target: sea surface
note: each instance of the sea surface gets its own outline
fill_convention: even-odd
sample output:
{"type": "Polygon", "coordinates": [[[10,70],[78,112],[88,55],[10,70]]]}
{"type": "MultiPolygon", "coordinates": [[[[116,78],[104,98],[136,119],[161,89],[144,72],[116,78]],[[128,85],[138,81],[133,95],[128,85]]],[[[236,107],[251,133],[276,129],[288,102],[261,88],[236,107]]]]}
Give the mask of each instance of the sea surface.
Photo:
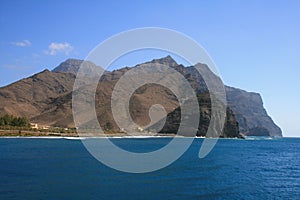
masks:
{"type": "MultiPolygon", "coordinates": [[[[0,138],[0,199],[129,199],[300,199],[300,138],[287,138],[267,140],[257,140],[219,139],[215,147],[209,155],[202,159],[198,159],[198,153],[203,139],[196,139],[186,153],[174,163],[165,168],[154,172],[142,174],[135,174],[120,172],[105,166],[88,153],[80,140],[72,140],[64,138],[49,139],[43,138],[0,138]]],[[[145,152],[162,147],[169,142],[170,138],[117,138],[112,141],[123,148],[136,152],[145,152]]]]}

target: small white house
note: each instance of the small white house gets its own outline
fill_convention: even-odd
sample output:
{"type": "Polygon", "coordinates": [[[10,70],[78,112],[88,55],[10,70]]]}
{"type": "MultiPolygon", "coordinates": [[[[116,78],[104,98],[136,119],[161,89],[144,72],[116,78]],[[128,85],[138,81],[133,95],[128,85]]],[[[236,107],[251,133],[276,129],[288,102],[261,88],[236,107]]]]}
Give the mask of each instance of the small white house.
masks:
{"type": "Polygon", "coordinates": [[[30,123],[31,128],[34,129],[38,129],[38,124],[36,123],[30,123]]]}

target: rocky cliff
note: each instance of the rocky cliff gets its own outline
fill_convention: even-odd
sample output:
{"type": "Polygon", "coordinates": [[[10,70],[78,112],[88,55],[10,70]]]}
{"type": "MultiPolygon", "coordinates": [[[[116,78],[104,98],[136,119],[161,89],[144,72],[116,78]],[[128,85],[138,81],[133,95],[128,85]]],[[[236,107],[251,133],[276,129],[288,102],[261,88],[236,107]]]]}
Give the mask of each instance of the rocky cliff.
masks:
{"type": "Polygon", "coordinates": [[[258,134],[253,131],[256,130],[260,130],[260,135],[271,136],[282,136],[282,132],[280,128],[274,123],[272,119],[267,113],[267,112],[263,106],[263,102],[260,94],[252,92],[247,92],[243,90],[227,86],[226,89],[228,106],[233,110],[239,124],[240,130],[243,134],[248,135],[254,135],[258,134]]]}

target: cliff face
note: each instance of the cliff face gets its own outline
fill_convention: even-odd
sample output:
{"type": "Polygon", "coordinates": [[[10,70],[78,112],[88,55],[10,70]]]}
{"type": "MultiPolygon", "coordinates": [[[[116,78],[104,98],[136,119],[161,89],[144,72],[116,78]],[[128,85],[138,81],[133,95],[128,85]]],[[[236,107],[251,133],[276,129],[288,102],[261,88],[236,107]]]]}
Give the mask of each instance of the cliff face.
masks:
{"type": "MultiPolygon", "coordinates": [[[[256,134],[249,130],[264,128],[266,131],[259,133],[265,136],[282,136],[282,132],[280,128],[276,125],[272,119],[267,113],[263,106],[263,102],[260,94],[252,92],[248,92],[240,89],[231,87],[229,86],[225,86],[226,95],[227,101],[227,105],[233,112],[239,125],[239,131],[245,135],[254,135],[256,134]]],[[[197,71],[194,66],[186,67],[185,76],[190,82],[193,88],[199,93],[203,93],[208,92],[207,87],[203,78],[197,71]]],[[[208,74],[213,79],[218,79],[204,64],[198,64],[198,67],[203,67],[207,71],[209,70],[208,74]]]]}
{"type": "Polygon", "coordinates": [[[236,88],[228,87],[227,85],[226,90],[228,105],[233,111],[235,115],[237,120],[239,123],[240,131],[246,135],[257,135],[252,131],[255,129],[259,129],[263,128],[265,130],[259,133],[266,136],[268,135],[273,136],[282,136],[282,132],[280,128],[275,124],[271,118],[267,113],[263,106],[263,102],[261,97],[259,93],[247,92],[236,88]]]}
{"type": "MultiPolygon", "coordinates": [[[[211,102],[209,93],[205,92],[207,93],[202,93],[197,95],[199,107],[199,121],[198,130],[196,134],[198,136],[206,136],[211,119],[212,115],[211,108],[211,102]]],[[[176,109],[168,114],[166,118],[148,128],[150,130],[157,130],[157,127],[163,127],[160,132],[163,133],[173,133],[178,131],[181,120],[181,110],[178,106],[176,109]]],[[[238,138],[243,137],[239,133],[239,127],[235,117],[231,109],[227,107],[226,114],[225,123],[222,132],[217,134],[221,137],[229,138],[238,137],[238,138]]],[[[192,110],[189,116],[184,117],[194,118],[194,114],[192,110]]],[[[185,133],[190,131],[193,135],[193,130],[186,130],[185,133]]],[[[183,127],[188,128],[189,126],[183,127]]]]}
{"type": "MultiPolygon", "coordinates": [[[[46,70],[28,78],[23,79],[5,87],[0,88],[0,111],[18,116],[25,116],[40,124],[47,125],[65,127],[74,127],[72,112],[72,96],[73,84],[75,80],[75,75],[83,61],[74,59],[69,59],[58,66],[51,72],[46,70]]],[[[250,135],[257,132],[253,132],[253,130],[259,130],[260,134],[276,136],[281,136],[281,130],[272,120],[267,114],[263,106],[260,95],[255,93],[251,93],[238,89],[226,86],[228,105],[226,123],[222,135],[224,137],[235,137],[239,136],[238,132],[250,135]]],[[[141,87],[134,94],[131,99],[131,115],[135,122],[143,126],[149,123],[150,119],[148,115],[149,108],[154,104],[160,104],[164,106],[168,114],[168,118],[163,131],[167,132],[171,132],[176,129],[177,119],[180,119],[180,109],[176,97],[166,88],[154,84],[141,87]]],[[[210,119],[210,105],[202,102],[209,102],[209,97],[206,85],[203,79],[193,66],[189,67],[185,67],[176,63],[169,55],[168,57],[153,60],[147,63],[157,63],[167,65],[173,68],[185,76],[198,95],[198,99],[200,106],[200,121],[198,135],[203,135],[206,131],[208,123],[210,119]]],[[[114,121],[110,108],[110,99],[114,86],[120,77],[130,69],[129,67],[109,72],[105,72],[102,77],[96,93],[96,108],[98,119],[102,127],[111,130],[118,130],[119,128],[114,121]]],[[[92,67],[97,67],[94,63],[88,62],[86,63],[92,67]]],[[[218,78],[212,72],[208,75],[214,78],[218,78]]],[[[203,67],[210,72],[206,65],[198,64],[203,67]]]]}

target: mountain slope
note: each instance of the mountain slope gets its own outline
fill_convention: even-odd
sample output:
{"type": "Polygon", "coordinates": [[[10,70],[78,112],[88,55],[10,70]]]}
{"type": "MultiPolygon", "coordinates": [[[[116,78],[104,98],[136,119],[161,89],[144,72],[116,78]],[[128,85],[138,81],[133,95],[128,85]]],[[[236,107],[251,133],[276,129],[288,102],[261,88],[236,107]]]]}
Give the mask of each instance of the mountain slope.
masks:
{"type": "Polygon", "coordinates": [[[18,116],[25,116],[31,118],[42,113],[45,107],[50,103],[56,98],[60,96],[68,93],[72,90],[75,77],[73,74],[54,73],[47,70],[45,70],[28,78],[23,79],[7,86],[0,88],[0,111],[4,112],[18,116]]]}
{"type": "MultiPolygon", "coordinates": [[[[24,116],[28,117],[33,121],[41,124],[64,127],[74,127],[72,112],[72,92],[75,75],[83,61],[74,59],[68,59],[57,67],[51,72],[47,70],[16,82],[5,87],[0,88],[0,111],[18,116],[24,116]]],[[[251,93],[238,89],[226,86],[227,101],[229,107],[227,111],[228,117],[225,129],[229,130],[236,134],[235,126],[239,127],[239,131],[245,134],[262,134],[276,136],[281,136],[281,130],[271,119],[264,108],[260,95],[256,93],[251,93]],[[239,126],[234,122],[237,121],[239,126]]],[[[170,129],[172,123],[177,124],[171,120],[179,117],[177,98],[166,88],[155,85],[147,85],[138,89],[131,98],[131,114],[134,121],[142,126],[148,124],[150,119],[148,115],[149,108],[154,104],[160,104],[164,105],[170,118],[165,127],[170,129]],[[169,101],[161,101],[164,99],[169,101]]],[[[121,76],[132,68],[127,67],[109,72],[105,72],[97,89],[96,98],[96,105],[97,115],[101,125],[107,129],[118,130],[110,109],[110,98],[115,84],[121,76]]],[[[200,103],[204,93],[208,92],[207,87],[202,77],[195,68],[195,66],[185,67],[176,63],[169,55],[166,58],[156,59],[146,63],[155,67],[155,64],[163,64],[171,67],[181,73],[189,82],[199,96],[200,103]]],[[[219,78],[204,64],[197,64],[197,67],[203,68],[211,78],[219,78]]],[[[203,106],[202,110],[206,112],[205,118],[209,119],[209,112],[203,106]]],[[[92,68],[97,66],[90,62],[86,62],[92,68]]],[[[224,137],[230,136],[229,131],[225,132],[224,137]]],[[[199,125],[200,129],[205,130],[204,126],[199,125]]],[[[199,133],[201,136],[203,132],[199,133]]]]}

